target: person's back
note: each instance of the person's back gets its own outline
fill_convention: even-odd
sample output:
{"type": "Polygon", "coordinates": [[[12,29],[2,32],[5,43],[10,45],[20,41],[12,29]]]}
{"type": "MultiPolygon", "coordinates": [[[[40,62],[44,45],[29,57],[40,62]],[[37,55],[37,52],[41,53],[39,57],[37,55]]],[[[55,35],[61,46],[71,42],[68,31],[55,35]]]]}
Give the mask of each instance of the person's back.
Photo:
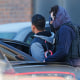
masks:
{"type": "Polygon", "coordinates": [[[68,23],[72,22],[71,21],[70,18],[68,14],[65,10],[64,8],[57,6],[55,6],[51,8],[50,15],[51,13],[50,18],[52,18],[52,22],[51,20],[50,23],[53,27],[54,30],[52,31],[55,31],[56,37],[56,51],[53,55],[48,57],[48,58],[45,59],[46,62],[57,61],[59,62],[60,61],[64,62],[66,59],[68,55],[70,47],[71,47],[71,44],[74,38],[75,38],[75,34],[74,30],[70,27],[66,25],[63,24],[68,23]]]}
{"type": "Polygon", "coordinates": [[[54,34],[48,31],[45,31],[45,18],[42,16],[38,14],[36,16],[35,14],[32,18],[32,31],[35,33],[34,38],[32,42],[30,47],[30,51],[32,56],[33,57],[37,60],[41,62],[43,62],[45,59],[45,54],[44,54],[46,50],[44,49],[46,49],[45,46],[45,41],[46,39],[47,43],[49,50],[52,46],[54,34]]]}
{"type": "Polygon", "coordinates": [[[75,33],[75,39],[72,40],[71,46],[68,53],[67,58],[66,57],[67,62],[74,66],[80,66],[80,26],[76,24],[68,23],[64,24],[66,25],[73,29],[75,33]]]}

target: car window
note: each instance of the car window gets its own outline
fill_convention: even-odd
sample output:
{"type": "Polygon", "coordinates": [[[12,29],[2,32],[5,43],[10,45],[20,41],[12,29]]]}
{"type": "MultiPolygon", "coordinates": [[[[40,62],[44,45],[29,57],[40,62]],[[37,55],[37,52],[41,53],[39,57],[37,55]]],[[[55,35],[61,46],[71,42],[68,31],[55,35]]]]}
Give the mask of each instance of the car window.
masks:
{"type": "Polygon", "coordinates": [[[1,53],[5,54],[5,55],[9,61],[30,61],[32,59],[34,62],[34,59],[28,55],[27,54],[24,58],[24,60],[18,57],[17,56],[17,55],[21,55],[22,54],[18,53],[15,51],[8,48],[6,48],[0,47],[0,49],[1,53]]]}
{"type": "Polygon", "coordinates": [[[17,61],[19,60],[15,57],[16,55],[16,54],[2,47],[0,47],[0,51],[4,54],[5,54],[9,61],[17,61]]]}
{"type": "Polygon", "coordinates": [[[33,39],[33,37],[34,33],[32,32],[30,32],[27,36],[24,41],[25,42],[29,45],[30,45],[33,39]]]}
{"type": "Polygon", "coordinates": [[[16,35],[16,33],[12,32],[0,32],[0,38],[7,39],[13,39],[16,35]]]}
{"type": "Polygon", "coordinates": [[[27,54],[29,54],[29,45],[23,42],[13,41],[15,42],[11,41],[13,42],[9,41],[3,41],[6,43],[9,45],[10,45],[26,53],[27,54]]]}
{"type": "MultiPolygon", "coordinates": [[[[17,47],[19,47],[19,45],[17,45],[17,44],[15,45],[15,41],[13,42],[10,41],[10,44],[9,45],[8,44],[4,43],[2,41],[0,42],[0,50],[1,52],[6,55],[7,58],[8,58],[9,61],[35,61],[35,59],[34,58],[32,58],[32,56],[29,55],[29,54],[25,53],[25,51],[24,52],[16,48],[14,46],[16,46],[17,45],[17,47]],[[24,59],[21,58],[21,57],[18,57],[18,55],[23,57],[24,59]],[[12,45],[14,45],[12,46],[12,45]],[[12,44],[13,43],[13,44],[12,44]]],[[[25,44],[21,46],[25,46],[25,44]]],[[[25,47],[23,47],[26,50],[25,47]]],[[[9,40],[8,43],[9,43],[9,40]]],[[[19,43],[18,43],[19,44],[19,43]]]]}

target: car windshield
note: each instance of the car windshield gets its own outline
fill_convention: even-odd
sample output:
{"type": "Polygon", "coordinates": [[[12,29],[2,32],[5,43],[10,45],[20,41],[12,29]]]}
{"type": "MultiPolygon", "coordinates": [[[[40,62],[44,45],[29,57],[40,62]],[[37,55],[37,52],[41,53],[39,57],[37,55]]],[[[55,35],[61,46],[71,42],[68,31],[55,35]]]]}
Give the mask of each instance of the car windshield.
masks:
{"type": "Polygon", "coordinates": [[[0,32],[0,38],[7,39],[13,39],[15,37],[16,33],[12,32],[0,32]]]}

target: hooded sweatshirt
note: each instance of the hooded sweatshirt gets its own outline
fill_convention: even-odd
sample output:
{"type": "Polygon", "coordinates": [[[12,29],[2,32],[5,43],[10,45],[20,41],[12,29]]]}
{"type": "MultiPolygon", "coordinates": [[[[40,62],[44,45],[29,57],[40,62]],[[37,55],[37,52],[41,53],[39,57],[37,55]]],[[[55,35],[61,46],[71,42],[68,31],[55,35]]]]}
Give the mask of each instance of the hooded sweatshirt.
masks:
{"type": "Polygon", "coordinates": [[[54,33],[52,33],[48,31],[42,31],[44,32],[40,32],[34,35],[34,38],[31,44],[30,50],[32,57],[41,62],[43,62],[45,59],[44,53],[45,51],[43,46],[41,45],[45,44],[44,41],[45,40],[49,43],[48,46],[49,48],[53,47],[50,45],[54,45],[53,44],[54,33]]]}
{"type": "MultiPolygon", "coordinates": [[[[54,28],[62,27],[60,26],[63,24],[69,22],[71,22],[71,19],[69,15],[64,8],[59,6],[58,11],[54,20],[53,24],[52,24],[54,28]]],[[[49,19],[52,17],[50,15],[49,19]]],[[[49,21],[50,21],[51,20],[49,20],[49,21]]]]}
{"type": "Polygon", "coordinates": [[[64,8],[60,7],[59,7],[58,11],[54,20],[53,24],[52,24],[55,29],[59,28],[57,31],[58,36],[55,37],[57,37],[56,40],[56,51],[53,55],[46,58],[45,61],[48,62],[54,62],[54,61],[56,62],[63,61],[61,62],[65,61],[67,56],[68,56],[69,50],[71,46],[72,41],[75,37],[75,33],[71,27],[66,25],[62,25],[65,23],[67,23],[71,22],[70,16],[68,14],[64,8]]]}

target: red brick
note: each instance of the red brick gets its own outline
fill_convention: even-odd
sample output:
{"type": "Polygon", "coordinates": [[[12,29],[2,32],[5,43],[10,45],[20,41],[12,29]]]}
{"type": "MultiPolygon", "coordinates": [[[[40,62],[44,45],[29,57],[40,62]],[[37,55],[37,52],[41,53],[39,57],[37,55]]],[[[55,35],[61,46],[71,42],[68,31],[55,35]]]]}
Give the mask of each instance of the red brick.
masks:
{"type": "Polygon", "coordinates": [[[20,22],[23,21],[21,22],[31,21],[32,11],[32,0],[0,0],[0,24],[10,23],[15,22],[20,22]]]}

